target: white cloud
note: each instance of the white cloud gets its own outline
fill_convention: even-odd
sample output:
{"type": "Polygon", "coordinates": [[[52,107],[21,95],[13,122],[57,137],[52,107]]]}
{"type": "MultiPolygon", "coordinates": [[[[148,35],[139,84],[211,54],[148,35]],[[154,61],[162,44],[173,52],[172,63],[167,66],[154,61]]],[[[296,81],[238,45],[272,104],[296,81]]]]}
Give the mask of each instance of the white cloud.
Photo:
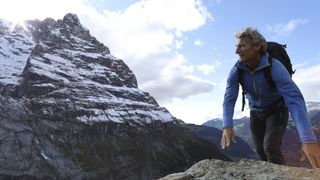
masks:
{"type": "Polygon", "coordinates": [[[302,25],[307,23],[309,21],[306,19],[296,18],[298,19],[293,19],[286,23],[280,23],[276,25],[273,26],[267,25],[267,30],[271,32],[272,33],[276,34],[278,36],[286,36],[288,35],[292,32],[296,30],[299,25],[302,25]]]}
{"type": "Polygon", "coordinates": [[[215,72],[215,66],[211,65],[203,64],[201,65],[197,65],[197,69],[203,72],[203,74],[208,75],[214,72],[215,72]]]}
{"type": "Polygon", "coordinates": [[[0,17],[11,21],[18,22],[22,22],[23,20],[36,19],[42,20],[43,19],[49,17],[56,19],[60,19],[67,13],[72,12],[76,12],[87,11],[91,8],[85,2],[85,0],[70,0],[66,1],[62,0],[30,0],[26,1],[14,0],[8,1],[1,1],[0,12],[0,17]]]}
{"type": "Polygon", "coordinates": [[[185,99],[180,99],[174,98],[172,103],[168,104],[165,104],[165,106],[170,112],[174,112],[174,114],[173,115],[187,123],[192,123],[200,125],[209,120],[214,119],[212,118],[222,117],[221,113],[222,111],[222,105],[216,101],[215,96],[214,98],[213,93],[209,93],[211,94],[205,94],[194,96],[189,97],[185,99]]]}
{"type": "Polygon", "coordinates": [[[195,46],[202,46],[203,44],[203,42],[202,41],[198,39],[199,40],[195,40],[194,43],[195,46]]]}
{"type": "Polygon", "coordinates": [[[205,75],[209,75],[215,73],[217,68],[218,67],[222,64],[221,63],[217,61],[216,61],[211,64],[204,64],[198,65],[195,67],[205,75]]]}
{"type": "Polygon", "coordinates": [[[316,65],[311,67],[303,69],[299,69],[293,76],[293,78],[297,85],[298,85],[306,100],[307,101],[319,101],[320,99],[320,76],[315,76],[315,74],[320,74],[320,65],[316,65]]]}
{"type": "Polygon", "coordinates": [[[176,49],[181,49],[183,45],[183,41],[179,40],[177,40],[176,39],[175,44],[176,49]]]}
{"type": "Polygon", "coordinates": [[[166,103],[170,102],[174,98],[179,98],[183,99],[193,95],[203,94],[204,93],[208,93],[212,91],[214,86],[213,84],[207,81],[201,79],[192,75],[192,73],[194,70],[194,66],[188,64],[188,63],[183,56],[178,54],[177,56],[173,57],[175,59],[170,60],[169,64],[164,67],[157,76],[153,78],[140,86],[144,89],[148,89],[151,93],[151,95],[155,97],[160,103],[166,103]]]}
{"type": "Polygon", "coordinates": [[[99,37],[97,39],[102,39],[116,57],[123,58],[136,75],[138,80],[139,86],[144,90],[148,92],[160,102],[171,101],[172,98],[184,98],[194,95],[208,92],[212,90],[213,85],[203,80],[192,75],[194,67],[184,60],[183,56],[175,51],[181,48],[185,39],[184,32],[193,31],[205,24],[207,20],[212,19],[211,15],[206,10],[206,8],[201,5],[201,1],[197,0],[153,0],[151,1],[140,1],[133,4],[121,12],[117,12],[105,10],[103,14],[96,14],[97,17],[87,18],[87,23],[94,27],[92,33],[99,37]]]}
{"type": "Polygon", "coordinates": [[[155,54],[170,51],[175,47],[174,45],[179,48],[182,43],[179,39],[183,34],[185,32],[194,30],[205,24],[206,20],[211,17],[201,5],[200,1],[188,0],[154,0],[150,1],[140,1],[133,4],[123,11],[121,12],[117,12],[105,10],[104,13],[104,21],[103,23],[107,34],[105,39],[110,42],[110,37],[114,43],[110,45],[115,47],[113,53],[118,54],[125,58],[127,57],[142,58],[155,54]]]}

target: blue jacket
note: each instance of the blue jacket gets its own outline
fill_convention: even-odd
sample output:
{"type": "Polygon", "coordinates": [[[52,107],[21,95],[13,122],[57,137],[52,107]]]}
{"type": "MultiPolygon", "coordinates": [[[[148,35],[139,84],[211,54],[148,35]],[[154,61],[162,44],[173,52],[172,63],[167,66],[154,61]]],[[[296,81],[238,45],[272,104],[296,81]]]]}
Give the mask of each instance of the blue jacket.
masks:
{"type": "Polygon", "coordinates": [[[246,93],[246,97],[249,102],[249,107],[251,111],[263,111],[269,108],[274,103],[282,97],[295,123],[302,143],[306,143],[317,142],[316,136],[314,134],[310,121],[307,116],[307,112],[303,96],[296,84],[294,83],[285,67],[277,60],[273,60],[272,64],[271,73],[272,78],[276,85],[277,90],[272,89],[272,88],[264,78],[264,68],[270,66],[268,59],[268,53],[265,53],[261,58],[260,64],[258,66],[254,71],[250,71],[245,63],[240,63],[239,60],[231,70],[228,77],[226,89],[224,97],[223,108],[223,127],[233,127],[233,117],[235,104],[238,96],[239,90],[238,74],[237,69],[239,68],[243,69],[243,78],[244,90],[246,93]]]}

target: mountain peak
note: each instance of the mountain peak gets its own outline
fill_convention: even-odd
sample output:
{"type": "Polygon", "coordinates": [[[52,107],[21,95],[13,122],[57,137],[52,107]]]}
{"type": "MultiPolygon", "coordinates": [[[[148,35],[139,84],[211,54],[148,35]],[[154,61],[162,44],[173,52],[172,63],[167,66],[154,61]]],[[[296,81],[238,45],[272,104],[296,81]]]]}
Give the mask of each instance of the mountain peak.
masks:
{"type": "Polygon", "coordinates": [[[64,18],[56,21],[51,18],[47,18],[43,21],[35,20],[26,21],[26,25],[27,31],[16,32],[12,33],[4,33],[0,40],[0,62],[3,67],[0,71],[0,93],[16,97],[24,97],[30,99],[34,106],[43,108],[38,114],[56,119],[65,118],[63,114],[54,112],[68,104],[65,108],[72,112],[72,116],[67,119],[79,120],[83,122],[102,121],[112,121],[116,122],[137,121],[140,123],[146,123],[156,121],[171,121],[176,119],[164,108],[159,106],[155,99],[147,93],[140,90],[135,76],[129,67],[121,60],[111,55],[108,47],[107,47],[90,34],[89,30],[81,24],[77,15],[71,13],[64,15],[64,18]]]}
{"type": "Polygon", "coordinates": [[[73,25],[71,24],[77,24],[77,25],[81,24],[79,19],[77,15],[72,13],[70,13],[66,14],[63,18],[63,21],[67,24],[73,25]]]}
{"type": "Polygon", "coordinates": [[[91,36],[89,30],[86,28],[81,24],[79,19],[77,15],[75,14],[69,13],[65,15],[63,19],[64,24],[67,25],[73,34],[78,34],[76,35],[80,36],[85,39],[91,36]]]}

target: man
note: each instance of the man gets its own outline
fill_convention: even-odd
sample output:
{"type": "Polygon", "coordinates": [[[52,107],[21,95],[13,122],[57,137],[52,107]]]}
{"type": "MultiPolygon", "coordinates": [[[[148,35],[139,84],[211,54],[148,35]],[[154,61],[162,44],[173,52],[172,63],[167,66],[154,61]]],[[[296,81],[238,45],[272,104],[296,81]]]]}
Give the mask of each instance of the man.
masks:
{"type": "Polygon", "coordinates": [[[281,149],[282,138],[286,128],[288,120],[288,110],[296,124],[302,146],[303,158],[308,158],[313,168],[320,168],[320,149],[309,120],[307,116],[307,112],[304,99],[299,89],[292,80],[290,75],[284,66],[277,60],[272,60],[271,75],[276,86],[276,90],[270,86],[264,77],[264,68],[270,66],[268,61],[267,44],[265,39],[256,29],[250,28],[246,28],[236,34],[237,39],[236,52],[239,56],[239,60],[232,69],[228,77],[223,106],[223,134],[221,140],[221,145],[223,149],[229,146],[231,140],[235,143],[235,135],[233,131],[233,119],[234,108],[237,98],[239,90],[238,70],[240,67],[243,71],[243,89],[246,93],[246,97],[249,101],[250,115],[250,127],[256,150],[262,160],[278,164],[285,164],[281,149]]]}

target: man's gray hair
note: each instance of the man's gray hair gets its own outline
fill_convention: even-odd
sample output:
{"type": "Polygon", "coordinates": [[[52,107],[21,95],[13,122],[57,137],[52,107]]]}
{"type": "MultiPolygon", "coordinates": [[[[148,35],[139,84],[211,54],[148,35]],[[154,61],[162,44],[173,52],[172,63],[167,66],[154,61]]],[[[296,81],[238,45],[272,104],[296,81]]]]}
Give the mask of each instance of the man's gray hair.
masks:
{"type": "Polygon", "coordinates": [[[267,43],[265,39],[257,30],[251,27],[246,27],[248,28],[244,28],[243,30],[236,33],[236,38],[240,39],[244,38],[248,38],[251,42],[251,44],[261,44],[261,52],[266,52],[267,50],[267,43]]]}

